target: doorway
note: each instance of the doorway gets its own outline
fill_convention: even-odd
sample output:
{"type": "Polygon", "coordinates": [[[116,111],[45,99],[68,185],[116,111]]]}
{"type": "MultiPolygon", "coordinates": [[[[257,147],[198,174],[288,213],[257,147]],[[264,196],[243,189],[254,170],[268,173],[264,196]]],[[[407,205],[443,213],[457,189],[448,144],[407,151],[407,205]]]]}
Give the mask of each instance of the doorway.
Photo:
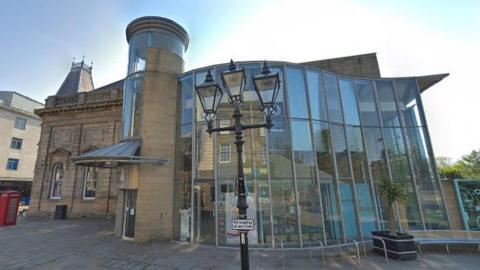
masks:
{"type": "Polygon", "coordinates": [[[136,209],[136,205],[137,191],[135,190],[125,190],[124,207],[123,238],[129,240],[133,240],[135,236],[135,223],[136,209]]]}

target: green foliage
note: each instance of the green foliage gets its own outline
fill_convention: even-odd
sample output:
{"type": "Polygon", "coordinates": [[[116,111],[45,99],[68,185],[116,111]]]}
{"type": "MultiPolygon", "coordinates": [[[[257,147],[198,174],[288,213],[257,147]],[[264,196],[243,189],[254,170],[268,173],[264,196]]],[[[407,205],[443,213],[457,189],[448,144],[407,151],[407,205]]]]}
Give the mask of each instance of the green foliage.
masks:
{"type": "Polygon", "coordinates": [[[386,179],[385,179],[378,185],[377,186],[377,190],[387,203],[389,207],[392,207],[395,203],[402,204],[407,201],[408,197],[407,192],[403,186],[401,184],[397,183],[393,183],[386,179]]]}
{"type": "Polygon", "coordinates": [[[438,169],[439,173],[442,178],[446,178],[450,180],[457,179],[480,179],[480,149],[478,150],[474,150],[469,154],[464,156],[458,161],[452,164],[449,158],[440,157],[436,159],[438,169]]]}

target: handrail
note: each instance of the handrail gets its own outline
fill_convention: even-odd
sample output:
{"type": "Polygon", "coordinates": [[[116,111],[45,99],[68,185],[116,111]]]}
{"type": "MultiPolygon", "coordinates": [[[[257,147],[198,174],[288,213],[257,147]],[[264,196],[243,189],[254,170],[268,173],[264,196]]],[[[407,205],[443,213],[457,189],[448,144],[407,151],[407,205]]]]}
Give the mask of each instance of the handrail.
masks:
{"type": "MultiPolygon", "coordinates": [[[[317,240],[311,239],[311,241],[318,241],[319,243],[320,248],[322,253],[322,262],[325,263],[325,259],[324,246],[321,240],[317,240]]],[[[312,260],[312,252],[314,248],[312,248],[312,246],[310,242],[308,243],[309,259],[312,260]]]]}
{"type": "Polygon", "coordinates": [[[382,242],[384,253],[385,259],[387,264],[389,263],[388,259],[388,255],[385,241],[380,237],[374,236],[373,235],[369,236],[370,238],[378,240],[382,242]]]}
{"type": "Polygon", "coordinates": [[[361,263],[360,258],[360,254],[358,242],[355,240],[347,237],[346,237],[339,238],[339,242],[338,240],[339,246],[338,244],[339,248],[339,249],[341,253],[340,240],[341,239],[345,240],[344,241],[344,243],[345,245],[347,241],[352,241],[356,248],[357,254],[358,263],[360,264],[361,263]]]}

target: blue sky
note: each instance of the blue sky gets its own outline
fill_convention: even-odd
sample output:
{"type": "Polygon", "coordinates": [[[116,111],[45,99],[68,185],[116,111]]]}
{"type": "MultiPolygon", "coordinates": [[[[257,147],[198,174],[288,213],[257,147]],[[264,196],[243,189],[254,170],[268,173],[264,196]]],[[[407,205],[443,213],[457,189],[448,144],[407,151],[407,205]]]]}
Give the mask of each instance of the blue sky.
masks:
{"type": "Polygon", "coordinates": [[[185,57],[187,69],[228,61],[231,58],[238,60],[266,59],[299,62],[373,52],[377,52],[382,76],[397,76],[420,75],[450,72],[450,76],[422,95],[436,155],[457,158],[480,146],[480,125],[476,124],[476,116],[480,115],[478,77],[478,65],[480,61],[480,1],[396,1],[364,0],[310,1],[306,0],[284,1],[279,0],[205,1],[79,0],[64,1],[56,0],[34,0],[14,1],[0,0],[0,90],[13,90],[42,101],[49,95],[54,94],[67,74],[73,57],[80,59],[84,54],[87,62],[94,61],[93,76],[95,85],[100,86],[124,77],[126,73],[127,57],[127,45],[125,37],[125,27],[134,18],[147,15],[165,16],[176,21],[185,27],[190,34],[191,42],[185,57]]]}

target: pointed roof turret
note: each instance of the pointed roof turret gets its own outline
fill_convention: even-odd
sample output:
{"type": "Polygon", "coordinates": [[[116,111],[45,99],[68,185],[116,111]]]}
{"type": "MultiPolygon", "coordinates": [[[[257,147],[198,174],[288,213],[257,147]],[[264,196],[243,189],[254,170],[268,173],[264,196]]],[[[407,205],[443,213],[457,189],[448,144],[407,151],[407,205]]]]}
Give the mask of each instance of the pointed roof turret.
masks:
{"type": "Polygon", "coordinates": [[[86,92],[94,89],[94,87],[91,73],[92,69],[92,65],[88,66],[85,62],[83,57],[81,62],[75,63],[75,58],[73,59],[71,69],[60,87],[56,94],[58,96],[67,96],[76,94],[79,92],[86,92]]]}

